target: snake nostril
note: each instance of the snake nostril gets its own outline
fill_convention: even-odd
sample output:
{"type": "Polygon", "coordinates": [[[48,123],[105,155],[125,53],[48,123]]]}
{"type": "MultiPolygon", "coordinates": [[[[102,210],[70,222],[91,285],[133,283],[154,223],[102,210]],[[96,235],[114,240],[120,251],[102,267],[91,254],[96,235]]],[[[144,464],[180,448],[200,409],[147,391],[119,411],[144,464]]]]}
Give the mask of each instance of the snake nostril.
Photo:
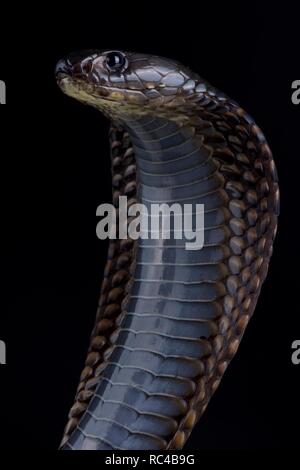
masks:
{"type": "Polygon", "coordinates": [[[56,75],[63,74],[70,74],[72,70],[72,67],[68,59],[61,59],[57,64],[55,69],[55,73],[56,75]]]}

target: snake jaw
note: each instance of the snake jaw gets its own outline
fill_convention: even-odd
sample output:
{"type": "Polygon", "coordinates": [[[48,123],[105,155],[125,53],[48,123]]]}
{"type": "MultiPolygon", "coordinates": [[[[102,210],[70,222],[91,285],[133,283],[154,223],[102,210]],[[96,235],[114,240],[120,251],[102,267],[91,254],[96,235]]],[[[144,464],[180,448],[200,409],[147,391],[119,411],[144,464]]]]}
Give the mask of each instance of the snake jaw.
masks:
{"type": "MultiPolygon", "coordinates": [[[[108,119],[112,119],[115,123],[125,121],[130,117],[135,119],[143,116],[150,115],[163,117],[167,114],[170,120],[174,119],[179,125],[184,123],[187,119],[186,115],[184,111],[185,105],[185,101],[184,97],[164,96],[159,95],[155,96],[148,92],[143,93],[137,90],[123,90],[113,87],[109,88],[89,82],[83,77],[72,77],[64,73],[59,73],[56,78],[60,89],[67,95],[87,105],[89,105],[101,111],[108,119]]],[[[147,91],[152,93],[153,89],[147,91]]]]}

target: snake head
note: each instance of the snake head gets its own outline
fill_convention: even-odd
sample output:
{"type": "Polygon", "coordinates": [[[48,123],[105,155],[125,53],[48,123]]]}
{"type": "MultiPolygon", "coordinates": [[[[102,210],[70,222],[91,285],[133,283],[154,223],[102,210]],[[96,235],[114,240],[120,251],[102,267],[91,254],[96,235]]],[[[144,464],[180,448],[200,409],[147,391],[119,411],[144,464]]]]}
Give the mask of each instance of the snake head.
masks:
{"type": "Polygon", "coordinates": [[[143,115],[151,113],[158,114],[170,113],[170,109],[175,108],[178,116],[178,110],[183,107],[187,100],[190,102],[206,90],[208,84],[197,75],[179,63],[175,61],[152,55],[139,54],[131,52],[113,51],[104,51],[93,50],[70,55],[69,57],[59,61],[56,67],[56,75],[58,84],[65,93],[80,101],[98,108],[111,119],[121,118],[125,115],[136,114],[143,115]]]}

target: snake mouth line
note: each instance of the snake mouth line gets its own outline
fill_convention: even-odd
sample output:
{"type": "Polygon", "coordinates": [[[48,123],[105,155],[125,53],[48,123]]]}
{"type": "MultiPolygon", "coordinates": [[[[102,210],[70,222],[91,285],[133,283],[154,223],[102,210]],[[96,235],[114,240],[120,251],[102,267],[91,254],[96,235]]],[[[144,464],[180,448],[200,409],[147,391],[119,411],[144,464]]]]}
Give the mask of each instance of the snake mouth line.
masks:
{"type": "Polygon", "coordinates": [[[86,78],[78,77],[73,77],[66,73],[60,72],[56,74],[56,80],[58,85],[65,94],[85,104],[90,105],[99,109],[104,113],[112,108],[116,109],[121,108],[124,103],[124,95],[113,90],[109,90],[105,87],[89,83],[86,78]]]}
{"type": "Polygon", "coordinates": [[[137,112],[142,110],[141,104],[138,100],[134,102],[127,96],[126,92],[115,87],[106,87],[101,85],[88,82],[87,77],[73,77],[66,73],[60,72],[56,74],[56,80],[58,85],[64,93],[84,103],[95,107],[101,110],[105,114],[109,113],[109,110],[114,110],[116,114],[118,109],[126,108],[128,111],[133,110],[137,112]]]}

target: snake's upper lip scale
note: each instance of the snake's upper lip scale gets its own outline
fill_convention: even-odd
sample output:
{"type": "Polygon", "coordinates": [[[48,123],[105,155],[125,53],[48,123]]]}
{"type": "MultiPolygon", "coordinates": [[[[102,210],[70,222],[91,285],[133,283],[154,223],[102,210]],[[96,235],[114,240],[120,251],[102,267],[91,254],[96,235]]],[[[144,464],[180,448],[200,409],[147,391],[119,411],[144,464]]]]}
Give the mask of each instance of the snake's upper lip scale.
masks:
{"type": "Polygon", "coordinates": [[[63,72],[57,72],[56,75],[56,81],[59,83],[61,83],[63,79],[68,78],[69,78],[69,75],[63,72]]]}

